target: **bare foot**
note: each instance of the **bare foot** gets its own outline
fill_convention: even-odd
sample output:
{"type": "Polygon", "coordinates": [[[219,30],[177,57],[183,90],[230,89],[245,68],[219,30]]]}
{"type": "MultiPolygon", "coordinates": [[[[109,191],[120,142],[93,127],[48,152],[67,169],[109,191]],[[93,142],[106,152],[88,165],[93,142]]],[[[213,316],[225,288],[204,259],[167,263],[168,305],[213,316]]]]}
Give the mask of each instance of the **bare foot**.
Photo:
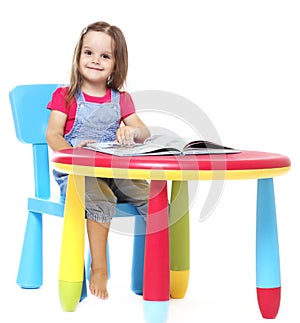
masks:
{"type": "Polygon", "coordinates": [[[107,270],[98,268],[100,269],[98,269],[90,270],[90,280],[89,287],[92,294],[93,295],[99,298],[104,300],[108,298],[107,285],[108,276],[107,274],[107,270]]]}

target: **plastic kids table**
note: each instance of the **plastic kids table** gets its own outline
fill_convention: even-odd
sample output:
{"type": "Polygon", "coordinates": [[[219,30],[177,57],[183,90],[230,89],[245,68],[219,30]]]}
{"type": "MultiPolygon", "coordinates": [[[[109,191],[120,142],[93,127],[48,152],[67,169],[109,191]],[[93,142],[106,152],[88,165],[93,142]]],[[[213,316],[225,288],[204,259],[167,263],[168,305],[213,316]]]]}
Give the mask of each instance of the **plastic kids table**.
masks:
{"type": "Polygon", "coordinates": [[[58,151],[52,157],[52,162],[55,169],[69,174],[68,190],[66,200],[59,280],[61,303],[73,301],[74,311],[79,301],[83,277],[84,197],[84,176],[90,176],[111,178],[150,179],[150,192],[146,234],[144,270],[144,284],[143,293],[145,317],[146,321],[153,323],[166,322],[168,314],[169,297],[183,298],[188,284],[189,270],[189,234],[188,193],[187,184],[189,180],[232,180],[257,179],[257,218],[256,241],[256,283],[259,307],[263,317],[268,318],[275,318],[279,309],[281,284],[276,214],[273,181],[273,177],[285,174],[290,168],[290,160],[283,155],[271,153],[252,151],[244,151],[234,154],[179,156],[151,156],[119,157],[81,148],[58,151]],[[170,205],[170,218],[172,223],[169,227],[169,214],[167,188],[167,180],[172,180],[172,195],[170,205]],[[74,286],[75,296],[64,292],[65,284],[74,286]]]}

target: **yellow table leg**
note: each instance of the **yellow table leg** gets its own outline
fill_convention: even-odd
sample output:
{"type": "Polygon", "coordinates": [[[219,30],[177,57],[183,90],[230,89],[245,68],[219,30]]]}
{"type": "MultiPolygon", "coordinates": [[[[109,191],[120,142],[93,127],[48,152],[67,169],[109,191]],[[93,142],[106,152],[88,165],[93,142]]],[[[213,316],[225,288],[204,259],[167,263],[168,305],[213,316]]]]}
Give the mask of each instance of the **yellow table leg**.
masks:
{"type": "Polygon", "coordinates": [[[59,293],[61,305],[64,311],[75,311],[80,299],[84,274],[84,236],[85,232],[84,228],[85,214],[85,194],[84,177],[70,174],[69,177],[66,198],[64,216],[63,235],[62,240],[60,264],[59,279],[59,293]]]}
{"type": "Polygon", "coordinates": [[[171,297],[175,299],[179,299],[184,298],[185,295],[188,287],[189,279],[189,270],[171,270],[170,273],[170,291],[171,297]]]}

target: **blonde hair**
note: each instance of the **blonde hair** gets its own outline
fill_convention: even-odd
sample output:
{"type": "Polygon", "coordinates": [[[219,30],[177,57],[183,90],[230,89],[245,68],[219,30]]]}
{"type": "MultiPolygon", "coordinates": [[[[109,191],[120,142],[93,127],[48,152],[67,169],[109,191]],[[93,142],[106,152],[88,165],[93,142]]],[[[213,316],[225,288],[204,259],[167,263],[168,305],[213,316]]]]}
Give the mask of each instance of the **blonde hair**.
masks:
{"type": "Polygon", "coordinates": [[[117,27],[109,24],[105,22],[99,21],[91,24],[84,28],[81,34],[77,44],[74,51],[71,72],[69,88],[66,100],[68,104],[74,96],[76,92],[80,89],[82,81],[81,75],[79,71],[79,62],[82,49],[83,40],[85,35],[90,31],[94,31],[103,32],[110,36],[114,42],[115,68],[113,73],[110,77],[107,84],[111,89],[120,90],[124,85],[126,80],[128,68],[128,54],[126,41],[124,36],[121,30],[117,27]]]}

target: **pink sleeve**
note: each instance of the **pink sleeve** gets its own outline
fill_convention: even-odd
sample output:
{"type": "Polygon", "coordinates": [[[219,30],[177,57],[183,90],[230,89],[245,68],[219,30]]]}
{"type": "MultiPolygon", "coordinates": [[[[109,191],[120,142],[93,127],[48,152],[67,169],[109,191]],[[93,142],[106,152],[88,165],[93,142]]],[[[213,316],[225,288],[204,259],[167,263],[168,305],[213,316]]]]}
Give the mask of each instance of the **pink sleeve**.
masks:
{"type": "Polygon", "coordinates": [[[128,92],[120,92],[120,103],[121,117],[121,121],[130,115],[136,112],[135,106],[133,101],[132,98],[128,92]]]}
{"type": "Polygon", "coordinates": [[[48,103],[47,108],[51,110],[55,110],[68,114],[68,107],[67,109],[65,98],[67,94],[68,88],[66,87],[61,87],[59,88],[58,88],[53,92],[51,101],[48,103]]]}

